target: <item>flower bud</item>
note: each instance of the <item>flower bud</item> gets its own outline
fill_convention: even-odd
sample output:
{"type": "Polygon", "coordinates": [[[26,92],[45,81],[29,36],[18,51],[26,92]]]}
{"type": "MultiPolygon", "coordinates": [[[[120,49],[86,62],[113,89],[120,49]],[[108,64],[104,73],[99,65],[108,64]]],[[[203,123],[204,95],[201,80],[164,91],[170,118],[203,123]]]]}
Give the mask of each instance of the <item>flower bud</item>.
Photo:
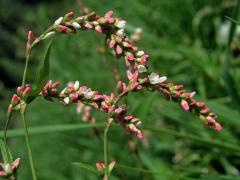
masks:
{"type": "Polygon", "coordinates": [[[76,22],[73,22],[72,24],[74,28],[78,29],[81,28],[80,24],[76,22]]]}
{"type": "Polygon", "coordinates": [[[146,67],[143,65],[138,65],[137,67],[139,72],[142,73],[147,71],[146,67]]]}
{"type": "Polygon", "coordinates": [[[115,26],[121,29],[124,29],[126,25],[126,21],[122,20],[117,22],[116,21],[115,26]]]}
{"type": "Polygon", "coordinates": [[[54,24],[55,26],[60,25],[63,21],[63,17],[60,17],[56,20],[55,20],[54,24]]]}
{"type": "Polygon", "coordinates": [[[23,96],[25,96],[29,94],[31,90],[30,86],[27,86],[23,92],[23,96]]]}
{"type": "Polygon", "coordinates": [[[19,96],[18,96],[15,94],[12,96],[11,103],[14,107],[17,103],[18,105],[19,100],[20,100],[19,96]]]}
{"type": "Polygon", "coordinates": [[[156,73],[151,73],[151,74],[149,77],[148,75],[150,83],[153,84],[159,84],[167,80],[167,77],[166,76],[158,77],[160,76],[156,73]]]}
{"type": "Polygon", "coordinates": [[[47,39],[52,37],[56,34],[55,33],[54,31],[50,31],[52,32],[48,32],[43,38],[43,39],[47,39]]]}
{"type": "Polygon", "coordinates": [[[218,123],[216,123],[215,128],[215,130],[219,132],[220,131],[222,130],[222,126],[218,123]]]}
{"type": "Polygon", "coordinates": [[[116,161],[114,160],[108,165],[108,169],[109,173],[111,173],[116,163],[116,161]]]}
{"type": "Polygon", "coordinates": [[[65,99],[63,100],[65,104],[66,105],[67,105],[71,102],[70,101],[69,97],[65,97],[67,98],[63,98],[65,99]]]}
{"type": "Polygon", "coordinates": [[[183,110],[188,111],[189,109],[189,105],[187,101],[183,99],[182,99],[180,104],[183,110]]]}
{"type": "Polygon", "coordinates": [[[111,18],[113,15],[113,11],[109,11],[103,16],[106,17],[111,18]]]}
{"type": "Polygon", "coordinates": [[[70,11],[72,12],[67,13],[64,17],[64,20],[72,20],[74,16],[74,12],[70,11]]]}
{"type": "Polygon", "coordinates": [[[138,56],[140,56],[144,55],[144,51],[139,51],[135,54],[138,56]]]}
{"type": "Polygon", "coordinates": [[[75,81],[74,86],[74,90],[77,91],[79,89],[80,85],[79,81],[75,81]]]}

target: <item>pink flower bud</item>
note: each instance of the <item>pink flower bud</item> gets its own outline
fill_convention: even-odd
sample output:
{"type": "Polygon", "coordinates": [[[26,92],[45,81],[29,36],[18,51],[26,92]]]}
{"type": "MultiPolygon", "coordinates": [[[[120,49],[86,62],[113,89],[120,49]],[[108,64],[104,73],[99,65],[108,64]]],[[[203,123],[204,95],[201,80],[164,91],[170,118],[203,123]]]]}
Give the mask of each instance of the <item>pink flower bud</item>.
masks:
{"type": "Polygon", "coordinates": [[[117,45],[116,49],[116,53],[117,55],[121,55],[123,52],[123,50],[121,46],[117,45]]]}
{"type": "Polygon", "coordinates": [[[187,101],[183,99],[182,101],[181,99],[181,106],[183,110],[188,111],[189,109],[189,105],[187,101]]]}
{"type": "Polygon", "coordinates": [[[19,103],[20,98],[15,94],[12,96],[11,103],[13,106],[14,106],[19,103]]]}
{"type": "Polygon", "coordinates": [[[0,177],[7,177],[7,173],[4,171],[0,171],[0,177]]]}
{"type": "Polygon", "coordinates": [[[103,16],[106,17],[111,18],[113,15],[113,11],[109,11],[103,16]]]}
{"type": "Polygon", "coordinates": [[[119,107],[120,108],[115,109],[115,113],[120,114],[122,111],[123,113],[123,108],[119,107]]]}
{"type": "Polygon", "coordinates": [[[133,59],[135,58],[133,54],[130,53],[127,57],[127,59],[131,61],[131,60],[135,60],[133,59]]]}
{"type": "Polygon", "coordinates": [[[203,102],[197,102],[197,107],[203,108],[205,105],[205,103],[203,102]]]}
{"type": "Polygon", "coordinates": [[[58,88],[60,84],[60,82],[56,81],[58,82],[54,82],[52,85],[53,88],[58,88]]]}
{"type": "Polygon", "coordinates": [[[138,139],[142,139],[143,135],[141,131],[139,129],[137,132],[137,137],[138,139]]]}
{"type": "Polygon", "coordinates": [[[109,43],[109,48],[113,48],[115,46],[116,42],[115,40],[111,40],[109,43]]]}
{"type": "Polygon", "coordinates": [[[67,33],[67,29],[69,29],[65,26],[61,25],[59,27],[61,32],[63,33],[67,33]]]}
{"type": "Polygon", "coordinates": [[[34,32],[30,31],[28,33],[28,41],[31,42],[33,41],[34,37],[33,33],[34,32]]]}
{"type": "Polygon", "coordinates": [[[17,94],[20,95],[23,93],[23,89],[25,89],[21,86],[20,85],[17,89],[17,94]]]}
{"type": "Polygon", "coordinates": [[[12,167],[12,171],[15,171],[19,165],[20,163],[20,158],[16,158],[18,159],[14,160],[12,167]]]}
{"type": "Polygon", "coordinates": [[[27,86],[23,92],[23,96],[25,96],[29,94],[31,90],[31,89],[28,85],[28,88],[27,86]]]}
{"type": "Polygon", "coordinates": [[[131,132],[138,132],[138,130],[134,124],[129,124],[128,127],[131,132]]]}
{"type": "Polygon", "coordinates": [[[208,124],[213,125],[216,123],[215,119],[214,118],[209,116],[208,118],[207,116],[208,124]]]}
{"type": "Polygon", "coordinates": [[[109,164],[108,169],[110,174],[111,173],[116,163],[116,161],[114,160],[109,164]]]}
{"type": "Polygon", "coordinates": [[[207,107],[200,111],[202,114],[206,114],[209,113],[210,109],[207,107]]]}
{"type": "Polygon", "coordinates": [[[97,162],[96,165],[97,170],[98,170],[102,171],[105,167],[104,163],[100,162],[97,162]]]}
{"type": "Polygon", "coordinates": [[[69,20],[73,19],[74,15],[74,12],[70,12],[66,14],[65,17],[69,19],[69,20]]]}
{"type": "Polygon", "coordinates": [[[92,24],[88,23],[86,23],[85,26],[87,29],[92,29],[93,28],[92,24]]]}
{"type": "Polygon", "coordinates": [[[215,128],[215,130],[219,132],[220,131],[222,130],[222,126],[218,123],[216,123],[215,128]]]}
{"type": "Polygon", "coordinates": [[[78,97],[78,93],[71,93],[73,94],[69,94],[71,95],[69,96],[72,101],[73,99],[73,101],[77,99],[78,97]]]}
{"type": "Polygon", "coordinates": [[[95,25],[95,30],[100,33],[103,33],[103,31],[101,27],[102,26],[97,25],[96,27],[95,25]]]}
{"type": "Polygon", "coordinates": [[[8,108],[7,112],[9,116],[10,116],[13,110],[12,108],[12,104],[11,103],[8,107],[8,108]]]}

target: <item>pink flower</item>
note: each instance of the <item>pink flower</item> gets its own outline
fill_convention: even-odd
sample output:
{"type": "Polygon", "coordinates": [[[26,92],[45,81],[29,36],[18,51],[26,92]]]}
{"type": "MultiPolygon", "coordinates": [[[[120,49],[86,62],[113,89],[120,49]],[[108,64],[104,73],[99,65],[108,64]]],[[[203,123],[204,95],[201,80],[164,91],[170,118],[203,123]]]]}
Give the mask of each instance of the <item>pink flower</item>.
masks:
{"type": "Polygon", "coordinates": [[[100,162],[97,162],[96,165],[97,170],[99,171],[103,171],[105,168],[105,167],[104,163],[100,162]]]}
{"type": "Polygon", "coordinates": [[[116,161],[114,159],[110,164],[109,162],[108,169],[109,173],[111,173],[116,163],[116,161]]]}
{"type": "Polygon", "coordinates": [[[18,104],[20,100],[20,97],[18,96],[19,95],[13,94],[11,102],[12,105],[14,106],[18,104]]]}
{"type": "Polygon", "coordinates": [[[2,169],[0,172],[0,177],[6,177],[14,173],[18,167],[20,163],[20,158],[17,158],[11,165],[7,163],[1,163],[0,161],[0,165],[2,169]]]}
{"type": "Polygon", "coordinates": [[[187,101],[183,99],[183,101],[182,99],[180,104],[183,110],[188,111],[189,109],[189,105],[187,101]]]}
{"type": "Polygon", "coordinates": [[[215,126],[215,130],[219,132],[220,131],[222,130],[222,126],[218,123],[216,123],[215,126]]]}

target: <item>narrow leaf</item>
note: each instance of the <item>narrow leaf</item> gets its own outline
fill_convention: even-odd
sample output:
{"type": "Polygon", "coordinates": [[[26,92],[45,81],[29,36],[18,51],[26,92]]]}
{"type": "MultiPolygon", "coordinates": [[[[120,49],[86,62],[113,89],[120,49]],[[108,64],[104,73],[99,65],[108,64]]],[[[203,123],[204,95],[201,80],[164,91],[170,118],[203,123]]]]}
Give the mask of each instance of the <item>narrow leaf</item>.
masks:
{"type": "Polygon", "coordinates": [[[96,168],[92,166],[84,163],[76,162],[75,163],[71,163],[76,166],[87,170],[90,171],[95,174],[99,176],[100,175],[99,172],[95,169],[96,168]]]}
{"type": "Polygon", "coordinates": [[[51,40],[47,48],[45,56],[43,62],[40,62],[39,70],[37,76],[36,80],[35,81],[36,86],[35,89],[33,89],[27,98],[26,102],[29,103],[33,101],[39,94],[44,87],[47,82],[49,78],[49,57],[50,57],[52,41],[51,40]]]}

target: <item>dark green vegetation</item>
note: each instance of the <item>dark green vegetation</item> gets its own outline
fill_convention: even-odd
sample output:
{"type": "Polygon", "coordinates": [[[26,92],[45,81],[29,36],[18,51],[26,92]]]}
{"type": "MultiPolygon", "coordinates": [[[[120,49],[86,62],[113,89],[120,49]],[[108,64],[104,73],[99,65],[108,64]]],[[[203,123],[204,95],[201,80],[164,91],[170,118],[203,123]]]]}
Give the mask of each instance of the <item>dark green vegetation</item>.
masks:
{"type": "MultiPolygon", "coordinates": [[[[220,34],[221,25],[225,22],[231,22],[226,16],[238,19],[238,15],[233,13],[237,1],[203,0],[133,0],[129,1],[119,0],[107,0],[95,1],[86,1],[84,5],[102,15],[109,10],[113,10],[116,17],[123,17],[127,22],[128,34],[132,34],[135,27],[141,27],[143,31],[142,38],[136,45],[151,55],[150,68],[154,71],[167,76],[169,80],[177,84],[184,84],[187,90],[197,92],[197,99],[202,99],[219,115],[218,121],[223,125],[223,131],[219,133],[204,126],[196,116],[181,110],[176,104],[168,102],[159,94],[146,92],[137,95],[131,94],[126,100],[130,105],[131,113],[142,120],[146,139],[141,142],[132,136],[138,150],[138,154],[132,152],[127,144],[129,140],[120,126],[115,126],[110,129],[109,143],[110,157],[118,162],[111,179],[139,179],[172,180],[179,179],[230,180],[238,179],[240,163],[240,146],[238,141],[240,132],[239,93],[240,86],[239,39],[236,35],[230,43],[226,40],[231,33],[225,35],[226,42],[220,34]]],[[[81,120],[81,116],[76,114],[75,106],[67,108],[60,104],[47,102],[39,98],[28,109],[27,118],[30,129],[33,154],[39,179],[48,180],[60,180],[99,179],[96,175],[72,163],[79,162],[90,164],[94,166],[96,162],[103,161],[103,153],[102,142],[96,134],[96,130],[81,120]]],[[[56,1],[0,0],[0,122],[2,128],[5,121],[5,113],[12,94],[21,81],[24,64],[25,43],[27,38],[27,33],[30,29],[37,34],[42,33],[56,18],[65,14],[71,10],[80,15],[79,8],[80,1],[75,0],[56,1]]],[[[84,32],[77,35],[65,36],[60,34],[53,41],[50,63],[51,67],[50,78],[56,81],[60,81],[63,85],[72,80],[79,80],[82,85],[86,85],[105,93],[111,92],[116,83],[111,69],[118,65],[124,77],[123,60],[115,60],[115,56],[108,56],[109,61],[105,62],[103,56],[96,51],[99,46],[103,46],[104,38],[94,32],[84,32]]],[[[9,141],[14,155],[22,159],[21,166],[18,172],[21,180],[32,179],[22,132],[18,130],[14,130],[9,133],[9,141]]],[[[39,60],[43,58],[43,53],[47,43],[35,47],[31,59],[27,82],[33,82],[39,60]]],[[[102,137],[103,123],[106,117],[97,112],[93,112],[97,119],[97,127],[102,137]]],[[[17,114],[11,121],[11,129],[22,128],[20,118],[17,114]]]]}

